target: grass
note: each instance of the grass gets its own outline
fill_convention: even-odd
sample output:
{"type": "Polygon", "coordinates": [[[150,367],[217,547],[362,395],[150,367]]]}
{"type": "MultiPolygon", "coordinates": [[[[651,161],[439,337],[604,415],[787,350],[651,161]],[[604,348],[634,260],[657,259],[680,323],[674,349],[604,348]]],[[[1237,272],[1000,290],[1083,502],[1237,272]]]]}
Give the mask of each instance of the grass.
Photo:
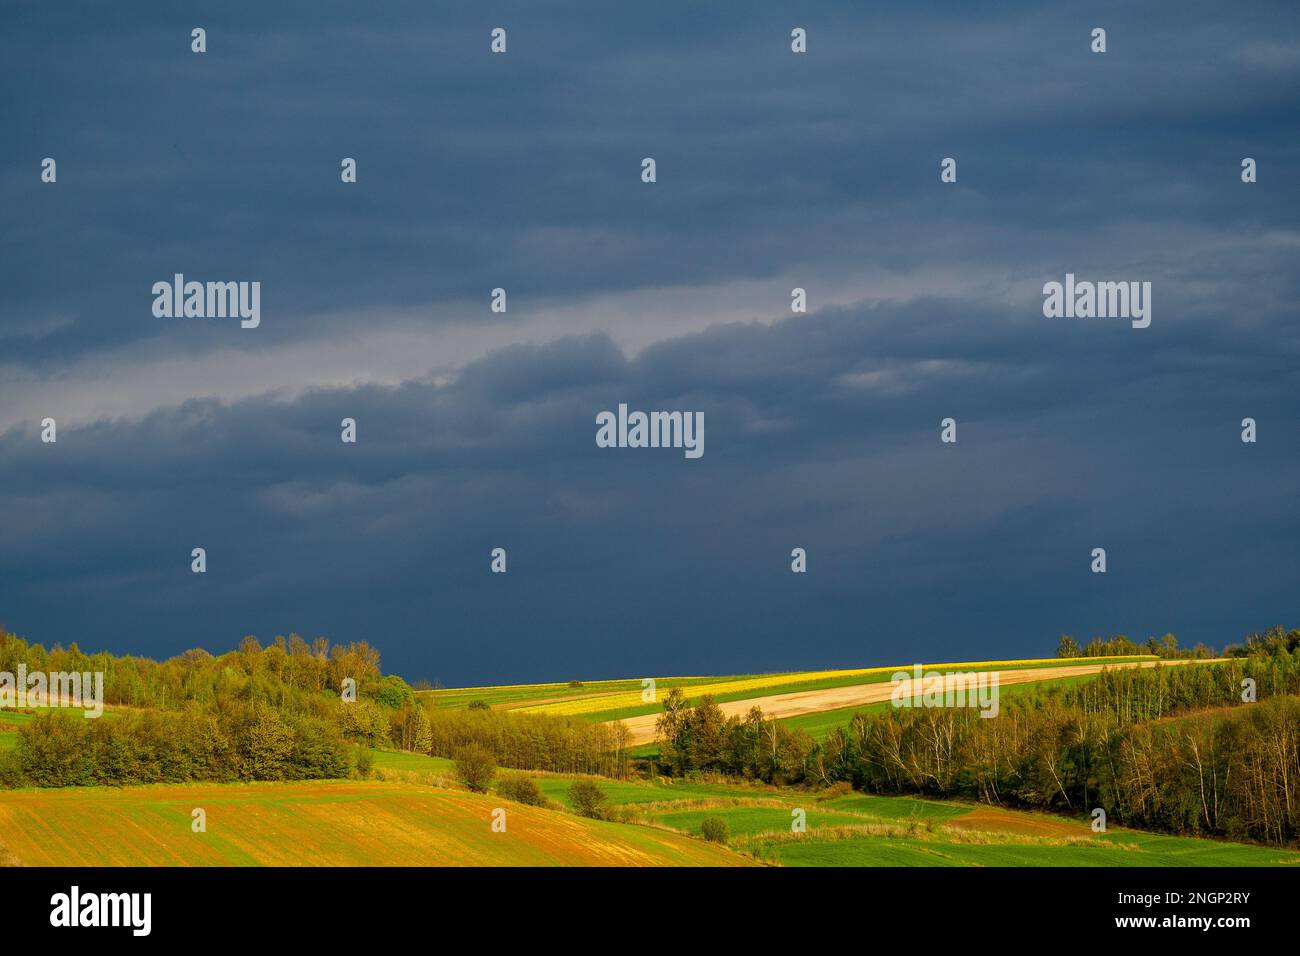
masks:
{"type": "Polygon", "coordinates": [[[1124,831],[1122,844],[1100,837],[1090,842],[1067,842],[1035,844],[946,842],[942,837],[927,840],[855,836],[838,839],[820,839],[812,832],[804,839],[766,846],[767,858],[786,866],[986,866],[1019,867],[1192,867],[1300,865],[1300,854],[1260,847],[1178,837],[1155,837],[1135,831],[1124,831]]]}
{"type": "MultiPolygon", "coordinates": [[[[757,806],[716,806],[699,809],[657,814],[654,818],[656,822],[682,832],[698,835],[701,831],[702,821],[708,817],[719,817],[726,821],[731,838],[789,831],[793,820],[792,812],[796,808],[757,806]]],[[[816,806],[805,806],[807,832],[815,832],[819,829],[841,826],[851,826],[863,823],[861,816],[829,810],[816,806]]]]}
{"type": "Polygon", "coordinates": [[[1114,828],[1105,834],[1094,834],[1086,820],[953,802],[855,794],[822,803],[804,794],[758,804],[742,801],[682,811],[667,809],[654,813],[653,822],[696,835],[705,816],[718,816],[727,822],[732,845],[760,860],[787,866],[1039,866],[1172,867],[1300,865],[1300,853],[1291,850],[1114,828]],[[806,811],[806,833],[791,832],[791,810],[799,806],[806,811]]]}
{"type": "Polygon", "coordinates": [[[16,711],[0,711],[0,750],[12,749],[17,746],[18,728],[34,719],[33,715],[16,711]]]}
{"type": "Polygon", "coordinates": [[[370,750],[374,766],[378,768],[415,773],[424,773],[455,777],[454,760],[403,751],[370,750]]]}
{"type": "MultiPolygon", "coordinates": [[[[0,710],[0,751],[16,747],[18,739],[18,729],[25,724],[34,720],[37,714],[14,710],[0,710]]],[[[100,719],[113,719],[120,715],[120,711],[106,708],[100,719]]],[[[59,709],[64,712],[74,714],[83,714],[80,708],[59,709]]],[[[41,708],[37,710],[44,712],[46,708],[41,708]]]]}
{"type": "Polygon", "coordinates": [[[954,801],[927,800],[916,798],[872,795],[855,793],[827,802],[827,806],[840,811],[850,811],[876,819],[889,822],[900,821],[944,821],[963,816],[971,812],[970,805],[954,801]]]}

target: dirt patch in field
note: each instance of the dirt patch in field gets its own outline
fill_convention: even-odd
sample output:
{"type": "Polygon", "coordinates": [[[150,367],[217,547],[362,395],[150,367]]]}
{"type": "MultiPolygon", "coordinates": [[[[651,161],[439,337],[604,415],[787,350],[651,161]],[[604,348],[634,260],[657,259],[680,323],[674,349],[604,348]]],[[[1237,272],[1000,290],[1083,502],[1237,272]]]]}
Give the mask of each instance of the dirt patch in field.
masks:
{"type": "Polygon", "coordinates": [[[1013,812],[994,807],[980,806],[969,813],[945,822],[945,828],[989,832],[1002,832],[1020,835],[1047,837],[1087,837],[1091,832],[1090,827],[1082,823],[1050,817],[1013,812]]]}

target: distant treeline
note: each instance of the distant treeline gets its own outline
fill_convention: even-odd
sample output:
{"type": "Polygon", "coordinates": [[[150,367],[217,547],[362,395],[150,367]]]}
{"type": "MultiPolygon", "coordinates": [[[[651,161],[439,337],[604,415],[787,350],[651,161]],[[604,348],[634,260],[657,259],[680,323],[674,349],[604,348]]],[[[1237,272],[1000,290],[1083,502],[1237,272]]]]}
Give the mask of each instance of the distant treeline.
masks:
{"type": "Polygon", "coordinates": [[[600,775],[621,778],[626,776],[630,767],[628,730],[621,722],[610,724],[589,722],[576,717],[505,712],[472,708],[453,710],[432,710],[428,715],[430,722],[430,746],[425,750],[433,756],[452,758],[472,744],[489,751],[497,764],[521,770],[600,775]]]}
{"type": "Polygon", "coordinates": [[[1149,637],[1145,644],[1139,645],[1123,634],[1108,638],[1094,637],[1088,644],[1081,647],[1070,635],[1062,635],[1058,643],[1056,657],[1061,658],[1092,658],[1126,656],[1150,654],[1166,659],[1209,659],[1216,656],[1213,649],[1200,642],[1192,648],[1179,648],[1177,638],[1172,634],[1167,634],[1162,638],[1149,637]]]}
{"type": "Polygon", "coordinates": [[[1300,629],[1287,630],[1281,625],[1276,625],[1262,632],[1256,632],[1247,636],[1242,644],[1227,646],[1223,656],[1236,657],[1285,654],[1293,654],[1300,649],[1300,629]]]}
{"type": "Polygon", "coordinates": [[[264,649],[254,636],[245,637],[237,650],[218,656],[196,648],[163,662],[140,657],[83,653],[75,643],[66,648],[46,649],[0,629],[0,672],[17,673],[19,664],[25,664],[28,671],[59,672],[103,672],[105,704],[175,710],[188,702],[207,704],[232,697],[267,704],[281,710],[309,711],[315,709],[322,692],[338,697],[344,678],[354,679],[362,695],[383,696],[383,681],[389,681],[389,706],[397,706],[411,691],[398,677],[381,678],[379,651],[364,642],[334,645],[322,637],[309,644],[297,634],[278,637],[264,649]]]}
{"type": "Polygon", "coordinates": [[[1276,625],[1263,632],[1256,632],[1247,636],[1241,644],[1227,645],[1221,656],[1202,642],[1191,648],[1180,648],[1176,637],[1170,632],[1159,638],[1151,637],[1141,646],[1122,634],[1107,638],[1095,637],[1087,644],[1081,647],[1071,635],[1062,635],[1058,643],[1057,658],[1129,656],[1140,654],[1153,654],[1166,659],[1210,659],[1218,656],[1231,657],[1243,657],[1262,654],[1271,655],[1279,650],[1292,654],[1300,645],[1300,629],[1286,630],[1282,625],[1276,625]]]}

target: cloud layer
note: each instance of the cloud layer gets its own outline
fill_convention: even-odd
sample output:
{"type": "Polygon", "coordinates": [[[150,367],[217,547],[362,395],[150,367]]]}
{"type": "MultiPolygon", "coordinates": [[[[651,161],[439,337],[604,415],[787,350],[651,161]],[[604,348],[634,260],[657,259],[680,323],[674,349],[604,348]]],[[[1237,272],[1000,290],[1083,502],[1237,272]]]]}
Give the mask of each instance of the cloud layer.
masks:
{"type": "Polygon", "coordinates": [[[6,10],[0,45],[12,139],[0,172],[0,459],[0,621],[33,639],[160,655],[293,631],[378,643],[389,668],[450,683],[758,670],[1049,653],[1059,632],[1164,634],[1221,644],[1293,615],[1298,583],[1300,420],[1299,49],[1294,8],[1280,3],[1229,16],[1213,4],[1110,5],[1081,16],[1071,4],[864,11],[848,3],[797,16],[776,5],[612,11],[604,6],[507,4],[450,13],[411,3],[362,16],[349,7],[222,5],[191,16],[161,4],[110,17],[96,8],[6,10]],[[1043,319],[1041,283],[1065,275],[1153,282],[1153,325],[1043,319]],[[263,282],[263,326],[152,317],[150,285],[173,275],[263,282]],[[618,404],[705,412],[706,456],[595,447],[595,414],[618,404]],[[509,549],[509,574],[488,574],[490,548],[509,549]],[[509,54],[490,56],[487,32],[508,28],[509,54]],[[1110,52],[1088,53],[1088,31],[1108,27],[1110,52]],[[809,29],[809,54],[788,52],[793,25],[809,29]],[[790,315],[792,287],[808,289],[810,314],[790,315]],[[958,419],[958,444],[939,444],[939,419],[958,419]],[[1089,574],[1088,553],[1106,546],[1109,574],[1089,574]],[[358,184],[339,183],[341,157],[358,158],[358,184]],[[193,25],[207,27],[209,53],[188,52],[193,25]],[[958,184],[938,182],[942,157],[958,158],[958,184]],[[789,551],[808,549],[809,574],[790,574],[789,551]],[[1259,160],[1260,182],[1240,183],[1241,157],[1259,160]],[[59,160],[57,185],[38,181],[43,156],[59,160]],[[342,417],[358,420],[358,445],[338,441],[342,417]],[[659,182],[639,182],[641,157],[657,158],[659,182]],[[189,573],[194,546],[208,549],[209,573],[189,573]],[[38,440],[44,416],[59,420],[58,444],[38,440]],[[488,294],[506,287],[510,311],[489,313],[488,294]],[[1260,422],[1257,445],[1239,441],[1244,416],[1260,422]]]}

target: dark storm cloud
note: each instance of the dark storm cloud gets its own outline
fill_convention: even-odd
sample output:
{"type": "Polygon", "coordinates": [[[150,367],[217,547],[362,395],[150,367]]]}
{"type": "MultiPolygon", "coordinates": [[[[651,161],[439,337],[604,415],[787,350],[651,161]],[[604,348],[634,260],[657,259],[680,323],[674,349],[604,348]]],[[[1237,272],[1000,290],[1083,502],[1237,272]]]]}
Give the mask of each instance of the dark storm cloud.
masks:
{"type": "Polygon", "coordinates": [[[1142,385],[1153,362],[1117,345],[1137,333],[1100,327],[1065,351],[1046,330],[1018,340],[996,314],[923,302],[908,308],[831,312],[764,326],[725,327],[658,346],[629,362],[601,337],[502,350],[467,368],[454,384],[320,391],[293,402],[194,403],[131,423],[105,423],[63,433],[56,447],[10,432],[1,451],[15,480],[0,504],[8,538],[3,571],[9,606],[71,627],[113,621],[153,652],[225,641],[233,633],[299,630],[373,639],[404,671],[453,679],[629,673],[793,664],[801,653],[830,665],[899,654],[900,633],[924,656],[969,656],[983,640],[1012,653],[1050,644],[1053,628],[1132,626],[1213,640],[1250,610],[1281,615],[1294,594],[1296,511],[1290,470],[1300,449],[1285,423],[1300,415],[1300,402],[1257,355],[1225,353],[1208,392],[1194,375],[1169,371],[1155,388],[1142,385]],[[705,411],[707,454],[693,463],[670,451],[618,452],[594,447],[594,412],[618,403],[705,411]],[[928,320],[947,334],[943,346],[879,345],[928,320]],[[1236,439],[1243,394],[1269,439],[1251,448],[1236,439]],[[1101,582],[1086,572],[1087,554],[1099,541],[1111,549],[1114,572],[1101,582]],[[800,581],[786,570],[793,545],[808,547],[817,572],[800,581]],[[1149,596],[1176,592],[1214,566],[1216,584],[1151,607],[1149,596]],[[961,408],[958,446],[938,445],[938,418],[961,408]],[[513,568],[504,580],[485,572],[490,548],[507,546],[513,568]],[[187,572],[189,548],[207,547],[211,571],[202,579],[187,572]],[[345,414],[358,419],[359,445],[342,446],[336,425],[345,414]]]}
{"type": "Polygon", "coordinates": [[[1291,5],[1038,5],[785,6],[393,3],[372,11],[338,5],[7,6],[0,36],[6,147],[0,159],[0,620],[35,639],[160,654],[290,631],[374,640],[402,673],[460,681],[759,669],[1048,653],[1057,633],[1156,632],[1220,644],[1293,613],[1296,595],[1300,202],[1300,49],[1291,5]],[[149,285],[180,270],[190,278],[262,280],[264,324],[254,333],[208,322],[153,319],[149,285]],[[1040,284],[1065,274],[1154,282],[1152,328],[1042,318],[1040,284]],[[705,411],[706,456],[596,449],[594,415],[617,404],[705,411]],[[814,314],[787,319],[789,285],[807,286],[814,314]],[[792,57],[787,38],[793,24],[808,27],[812,53],[792,57]],[[58,413],[59,444],[37,441],[38,418],[58,413]],[[1260,160],[1260,183],[1243,187],[1237,173],[1243,155],[1260,160]],[[487,55],[487,31],[508,27],[510,53],[487,55]],[[1087,553],[1108,547],[1112,572],[1088,575],[1087,553]],[[487,553],[507,546],[511,573],[488,575],[487,553]],[[487,294],[508,287],[510,314],[487,315],[487,294]],[[809,548],[811,574],[788,573],[792,546],[809,548]],[[959,445],[938,444],[939,419],[959,419],[959,445]],[[1110,53],[1087,52],[1091,27],[1108,27],[1110,53]],[[939,159],[958,157],[959,184],[938,183],[939,159]],[[338,183],[341,157],[359,159],[360,183],[338,183]],[[210,573],[190,575],[189,550],[208,547],[210,573]],[[1246,414],[1261,422],[1258,446],[1237,440],[1246,414]],[[59,159],[58,185],[38,182],[42,157],[59,159]],[[342,417],[358,419],[360,444],[338,442],[342,417]],[[209,53],[188,52],[193,25],[208,28],[209,53]],[[659,183],[640,184],[639,160],[658,159],[659,183]],[[597,313],[591,330],[567,325],[580,306],[597,313]]]}
{"type": "Polygon", "coordinates": [[[70,320],[49,334],[10,342],[15,357],[47,362],[142,337],[168,336],[188,348],[193,331],[149,317],[148,285],[179,270],[194,276],[254,275],[267,285],[267,339],[311,335],[314,312],[481,298],[502,282],[525,297],[768,274],[803,265],[848,268],[863,257],[904,271],[934,252],[939,237],[984,222],[1005,227],[992,245],[965,246],[963,260],[997,269],[1036,252],[1047,234],[1103,231],[1127,220],[1295,223],[1296,192],[1273,187],[1300,172],[1291,124],[1300,70],[1286,5],[1228,17],[1211,4],[1132,13],[1119,6],[1089,12],[1111,24],[1112,51],[1103,59],[1086,52],[1087,25],[1068,6],[884,13],[845,4],[807,12],[814,53],[802,59],[788,54],[790,12],[777,8],[606,10],[598,6],[464,8],[408,3],[362,18],[311,4],[286,15],[234,4],[183,13],[167,4],[109,20],[93,8],[29,9],[4,33],[12,138],[4,181],[5,208],[28,228],[8,232],[5,307],[24,322],[70,320]],[[1242,150],[1266,153],[1264,182],[1251,194],[1232,188],[1242,150]],[[963,185],[945,195],[934,190],[938,159],[958,155],[963,185]],[[485,54],[487,23],[510,24],[514,44],[505,58],[485,54]],[[41,189],[34,164],[50,154],[63,164],[58,189],[41,189]],[[645,191],[637,180],[639,159],[652,153],[660,162],[661,188],[645,191]],[[351,191],[337,182],[340,157],[358,157],[362,183],[351,191]],[[201,20],[211,35],[209,54],[190,54],[187,30],[201,20]]]}

